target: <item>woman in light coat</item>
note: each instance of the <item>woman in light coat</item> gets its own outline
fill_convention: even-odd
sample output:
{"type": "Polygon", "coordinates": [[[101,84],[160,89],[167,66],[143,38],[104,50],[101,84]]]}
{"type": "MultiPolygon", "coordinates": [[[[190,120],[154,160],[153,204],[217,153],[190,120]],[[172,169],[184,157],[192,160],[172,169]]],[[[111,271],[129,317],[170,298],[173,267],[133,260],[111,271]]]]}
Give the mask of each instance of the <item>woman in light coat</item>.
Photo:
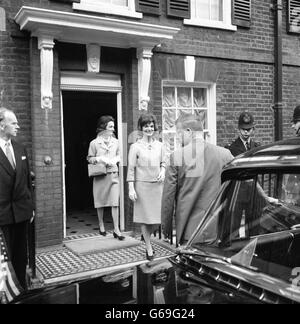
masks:
{"type": "Polygon", "coordinates": [[[94,204],[97,211],[100,229],[99,233],[103,236],[107,235],[105,228],[103,219],[104,207],[111,207],[114,226],[113,236],[117,239],[124,240],[124,236],[122,236],[119,227],[119,201],[120,191],[119,184],[118,163],[120,162],[119,147],[119,143],[114,135],[115,127],[114,118],[110,116],[101,116],[98,122],[97,137],[90,144],[87,161],[92,164],[100,163],[106,165],[107,173],[108,174],[95,177],[93,181],[93,188],[94,204]]]}

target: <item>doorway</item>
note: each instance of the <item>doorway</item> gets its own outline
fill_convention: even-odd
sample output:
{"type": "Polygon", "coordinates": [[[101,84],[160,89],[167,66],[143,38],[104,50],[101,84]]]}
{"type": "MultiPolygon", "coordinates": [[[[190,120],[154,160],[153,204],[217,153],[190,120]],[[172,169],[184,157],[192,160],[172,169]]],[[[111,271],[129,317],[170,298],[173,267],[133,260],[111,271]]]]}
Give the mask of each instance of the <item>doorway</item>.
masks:
{"type": "MultiPolygon", "coordinates": [[[[93,183],[92,179],[88,177],[87,166],[87,156],[90,142],[96,137],[97,120],[103,115],[110,115],[116,120],[116,135],[118,138],[118,114],[117,93],[109,92],[69,91],[62,91],[63,115],[64,147],[65,171],[65,220],[66,236],[94,233],[98,233],[99,228],[98,223],[97,213],[94,208],[93,195],[93,183]]],[[[105,220],[108,231],[112,225],[112,220],[110,216],[110,207],[105,212],[105,220]]]]}

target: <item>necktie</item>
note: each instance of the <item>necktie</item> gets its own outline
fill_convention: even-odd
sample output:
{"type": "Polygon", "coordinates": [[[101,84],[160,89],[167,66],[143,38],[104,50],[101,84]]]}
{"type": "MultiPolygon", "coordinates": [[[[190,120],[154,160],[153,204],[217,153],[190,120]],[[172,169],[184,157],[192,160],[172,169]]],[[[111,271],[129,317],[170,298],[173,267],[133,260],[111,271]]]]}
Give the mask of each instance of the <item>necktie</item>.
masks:
{"type": "Polygon", "coordinates": [[[15,169],[15,164],[12,153],[10,148],[11,144],[10,143],[6,143],[6,154],[7,158],[9,161],[13,169],[15,169]]]}
{"type": "Polygon", "coordinates": [[[247,140],[246,145],[248,151],[251,150],[251,145],[249,140],[248,142],[247,140]]]}

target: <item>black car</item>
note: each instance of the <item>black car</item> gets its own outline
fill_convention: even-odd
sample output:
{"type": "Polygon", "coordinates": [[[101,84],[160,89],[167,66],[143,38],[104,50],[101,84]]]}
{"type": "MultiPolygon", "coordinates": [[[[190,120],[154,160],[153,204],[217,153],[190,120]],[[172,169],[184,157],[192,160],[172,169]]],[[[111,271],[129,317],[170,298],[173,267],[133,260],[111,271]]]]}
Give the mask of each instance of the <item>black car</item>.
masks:
{"type": "Polygon", "coordinates": [[[238,157],[225,168],[222,174],[222,187],[217,197],[187,244],[178,250],[178,255],[170,261],[175,265],[176,281],[176,299],[171,302],[180,303],[300,303],[300,138],[295,138],[255,149],[238,157]]]}

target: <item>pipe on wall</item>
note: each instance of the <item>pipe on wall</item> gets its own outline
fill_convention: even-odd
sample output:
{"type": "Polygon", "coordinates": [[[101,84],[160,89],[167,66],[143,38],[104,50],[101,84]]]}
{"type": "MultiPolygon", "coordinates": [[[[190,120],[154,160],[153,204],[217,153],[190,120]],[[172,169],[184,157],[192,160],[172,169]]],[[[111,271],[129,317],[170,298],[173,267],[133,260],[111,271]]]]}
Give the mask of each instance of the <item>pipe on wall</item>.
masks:
{"type": "Polygon", "coordinates": [[[274,113],[274,133],[275,141],[281,140],[283,137],[283,117],[282,88],[283,81],[282,62],[282,4],[282,0],[274,0],[275,24],[274,23],[275,28],[274,57],[275,68],[274,100],[274,107],[273,105],[274,113]]]}

